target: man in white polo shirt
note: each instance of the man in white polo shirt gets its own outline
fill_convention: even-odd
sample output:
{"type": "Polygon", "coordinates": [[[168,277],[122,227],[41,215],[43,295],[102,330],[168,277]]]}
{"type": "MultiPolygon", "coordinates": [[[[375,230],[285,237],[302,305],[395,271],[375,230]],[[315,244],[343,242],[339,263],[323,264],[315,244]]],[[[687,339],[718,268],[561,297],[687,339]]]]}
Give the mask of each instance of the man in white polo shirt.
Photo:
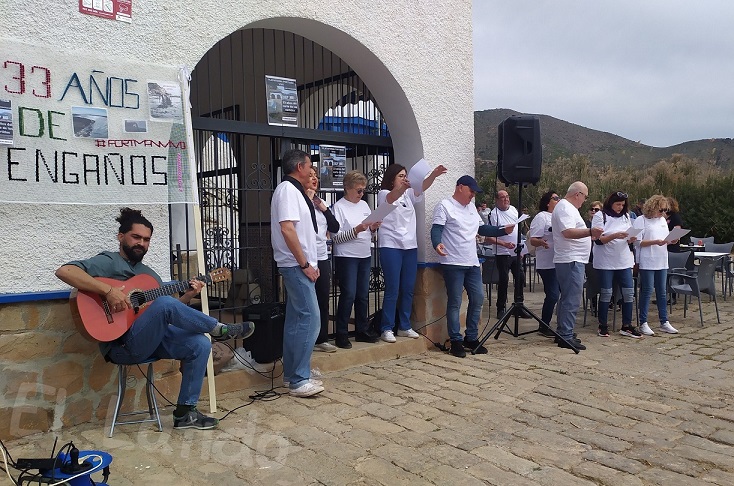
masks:
{"type": "Polygon", "coordinates": [[[271,203],[271,242],[276,262],[287,292],[283,342],[283,380],[289,384],[290,395],[304,398],[324,391],[321,381],[310,379],[310,364],[313,348],[320,330],[320,312],[316,296],[315,283],[319,275],[316,238],[317,226],[314,208],[303,187],[311,177],[312,163],[308,154],[299,150],[289,150],[283,154],[282,165],[284,180],[275,189],[271,203]]]}
{"type": "MultiPolygon", "coordinates": [[[[583,182],[577,181],[570,186],[564,199],[558,202],[552,213],[551,224],[553,238],[555,270],[561,292],[557,308],[557,331],[558,335],[577,349],[582,350],[586,349],[579,339],[574,337],[573,331],[582,295],[585,270],[585,266],[588,262],[591,239],[600,237],[603,228],[587,228],[585,223],[578,210],[588,197],[588,188],[583,182]]],[[[571,347],[562,340],[557,340],[558,346],[564,348],[571,347]]]]}
{"type": "Polygon", "coordinates": [[[443,200],[434,208],[433,223],[431,230],[431,239],[433,247],[438,254],[447,291],[447,321],[448,333],[451,340],[451,354],[462,358],[466,356],[464,348],[475,349],[477,354],[487,354],[487,349],[479,345],[478,334],[478,327],[484,295],[482,287],[482,280],[476,245],[476,236],[496,236],[512,233],[514,225],[504,227],[485,225],[471,202],[475,194],[483,192],[473,177],[465,175],[458,179],[455,191],[452,197],[443,200]],[[465,338],[462,339],[459,318],[459,314],[462,298],[462,289],[466,289],[469,299],[467,311],[465,338]]]}

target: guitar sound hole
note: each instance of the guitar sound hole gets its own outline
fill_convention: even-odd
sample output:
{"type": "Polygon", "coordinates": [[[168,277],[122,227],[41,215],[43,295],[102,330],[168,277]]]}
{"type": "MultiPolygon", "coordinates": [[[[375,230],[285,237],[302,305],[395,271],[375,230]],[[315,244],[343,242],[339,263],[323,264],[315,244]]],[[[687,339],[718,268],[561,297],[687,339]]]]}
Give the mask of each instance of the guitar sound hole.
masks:
{"type": "Polygon", "coordinates": [[[144,294],[140,292],[135,292],[130,295],[130,301],[134,309],[135,308],[136,309],[142,306],[145,302],[144,294]]]}

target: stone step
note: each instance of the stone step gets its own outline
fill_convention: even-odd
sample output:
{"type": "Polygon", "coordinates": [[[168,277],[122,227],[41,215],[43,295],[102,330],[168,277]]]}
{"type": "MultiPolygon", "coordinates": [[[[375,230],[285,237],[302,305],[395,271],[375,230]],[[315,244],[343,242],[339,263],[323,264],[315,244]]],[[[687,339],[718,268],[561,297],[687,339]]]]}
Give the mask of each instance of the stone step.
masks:
{"type": "MultiPolygon", "coordinates": [[[[390,360],[404,356],[422,354],[433,345],[424,338],[415,339],[398,337],[396,343],[388,343],[381,341],[373,344],[352,341],[353,348],[349,349],[340,349],[334,353],[313,352],[311,364],[312,369],[319,369],[325,376],[325,381],[328,381],[328,372],[341,370],[370,363],[390,360]]],[[[216,391],[217,395],[260,386],[282,386],[282,366],[279,361],[274,368],[270,365],[266,365],[271,372],[260,374],[243,370],[234,370],[221,373],[215,377],[216,391]]],[[[200,400],[202,405],[208,402],[208,385],[205,379],[200,400]]]]}

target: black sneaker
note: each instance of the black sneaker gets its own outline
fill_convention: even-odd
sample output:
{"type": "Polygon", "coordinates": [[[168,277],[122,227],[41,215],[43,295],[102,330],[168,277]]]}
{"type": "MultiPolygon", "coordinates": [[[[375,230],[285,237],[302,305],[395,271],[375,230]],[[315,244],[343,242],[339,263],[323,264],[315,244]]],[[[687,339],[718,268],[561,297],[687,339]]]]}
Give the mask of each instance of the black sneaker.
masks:
{"type": "Polygon", "coordinates": [[[451,341],[451,345],[450,352],[453,356],[462,358],[466,357],[466,351],[464,350],[464,346],[463,341],[451,341]]]}
{"type": "Polygon", "coordinates": [[[358,331],[355,335],[355,341],[358,342],[374,343],[378,342],[379,338],[378,336],[372,334],[367,332],[362,333],[358,331]]]}
{"type": "Polygon", "coordinates": [[[560,348],[572,349],[571,344],[577,349],[580,350],[586,350],[586,347],[582,344],[580,340],[576,339],[575,340],[571,340],[570,344],[567,344],[567,343],[563,341],[559,341],[557,345],[560,348]]]}
{"type": "Polygon", "coordinates": [[[636,329],[634,327],[628,326],[624,326],[620,329],[619,333],[624,336],[629,337],[636,339],[638,339],[642,338],[642,334],[636,329]]]}
{"type": "Polygon", "coordinates": [[[254,332],[255,328],[255,324],[250,321],[244,321],[246,322],[227,324],[222,327],[222,335],[213,337],[215,341],[223,341],[234,338],[235,339],[245,339],[251,336],[254,332]]]}
{"type": "MultiPolygon", "coordinates": [[[[563,342],[557,337],[555,337],[554,342],[554,343],[558,344],[559,342],[563,342]]],[[[574,332],[573,335],[573,339],[576,340],[577,340],[577,333],[574,332]]]]}
{"type": "Polygon", "coordinates": [[[335,345],[340,348],[344,349],[348,349],[352,348],[352,344],[349,339],[348,336],[337,335],[335,339],[335,345]]]}
{"type": "Polygon", "coordinates": [[[544,337],[551,338],[555,337],[555,335],[551,329],[549,327],[545,326],[540,326],[537,332],[542,336],[544,337]]]}
{"type": "Polygon", "coordinates": [[[219,420],[215,418],[205,416],[194,407],[182,417],[176,417],[174,414],[174,429],[187,429],[192,428],[200,430],[209,430],[217,427],[219,420]]]}
{"type": "MultiPolygon", "coordinates": [[[[471,350],[476,350],[473,354],[487,354],[488,352],[487,348],[482,345],[480,345],[479,340],[468,340],[465,337],[463,343],[464,348],[471,350]]],[[[453,348],[453,341],[452,346],[453,348]]]]}
{"type": "Polygon", "coordinates": [[[499,319],[505,314],[506,310],[505,308],[497,308],[497,318],[499,319]]]}
{"type": "Polygon", "coordinates": [[[609,337],[608,328],[608,326],[606,325],[599,325],[598,330],[598,336],[603,337],[609,337]]]}

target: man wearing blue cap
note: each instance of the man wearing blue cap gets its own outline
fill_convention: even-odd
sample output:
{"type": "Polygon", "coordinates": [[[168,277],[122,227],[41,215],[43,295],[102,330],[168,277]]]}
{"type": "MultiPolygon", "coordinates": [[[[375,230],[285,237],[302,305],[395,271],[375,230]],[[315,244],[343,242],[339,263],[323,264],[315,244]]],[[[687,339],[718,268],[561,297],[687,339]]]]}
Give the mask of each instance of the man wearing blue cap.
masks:
{"type": "Polygon", "coordinates": [[[476,236],[499,236],[512,233],[515,225],[503,226],[495,226],[485,225],[471,202],[475,195],[482,192],[475,179],[467,174],[458,179],[453,197],[442,200],[434,209],[433,222],[431,230],[431,239],[433,247],[438,254],[447,290],[447,322],[448,332],[451,342],[451,354],[457,357],[466,357],[466,352],[464,348],[475,349],[477,354],[487,354],[487,348],[478,345],[478,326],[484,297],[480,267],[476,247],[476,236]],[[469,300],[468,304],[465,337],[461,334],[459,316],[463,289],[466,289],[469,300]]]}

